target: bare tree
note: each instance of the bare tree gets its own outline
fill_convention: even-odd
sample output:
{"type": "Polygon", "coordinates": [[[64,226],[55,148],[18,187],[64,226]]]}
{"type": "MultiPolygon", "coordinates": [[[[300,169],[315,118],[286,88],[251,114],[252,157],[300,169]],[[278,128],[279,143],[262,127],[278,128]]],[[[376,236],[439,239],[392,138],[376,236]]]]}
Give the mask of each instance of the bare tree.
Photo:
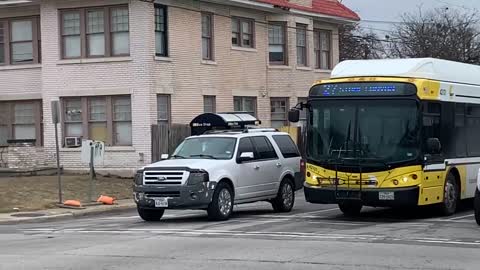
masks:
{"type": "Polygon", "coordinates": [[[343,25],[339,30],[340,60],[371,59],[381,58],[384,52],[383,47],[381,42],[375,33],[363,31],[359,24],[351,24],[347,25],[343,25]]]}
{"type": "Polygon", "coordinates": [[[461,11],[447,8],[432,10],[424,13],[420,7],[418,13],[410,13],[402,16],[402,22],[396,25],[392,35],[389,39],[389,53],[391,57],[409,58],[424,57],[430,57],[463,62],[480,64],[480,33],[479,24],[480,20],[475,11],[461,11]]]}

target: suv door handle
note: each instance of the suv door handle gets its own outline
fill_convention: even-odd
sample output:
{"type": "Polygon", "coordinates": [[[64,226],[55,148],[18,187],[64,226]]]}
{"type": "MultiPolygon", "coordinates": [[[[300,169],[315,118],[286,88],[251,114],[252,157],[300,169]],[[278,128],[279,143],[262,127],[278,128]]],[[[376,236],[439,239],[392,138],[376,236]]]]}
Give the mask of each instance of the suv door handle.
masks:
{"type": "Polygon", "coordinates": [[[256,170],[260,169],[260,166],[258,165],[254,165],[254,169],[256,170]]]}
{"type": "Polygon", "coordinates": [[[278,167],[281,167],[283,165],[280,163],[276,163],[277,168],[278,167]]]}

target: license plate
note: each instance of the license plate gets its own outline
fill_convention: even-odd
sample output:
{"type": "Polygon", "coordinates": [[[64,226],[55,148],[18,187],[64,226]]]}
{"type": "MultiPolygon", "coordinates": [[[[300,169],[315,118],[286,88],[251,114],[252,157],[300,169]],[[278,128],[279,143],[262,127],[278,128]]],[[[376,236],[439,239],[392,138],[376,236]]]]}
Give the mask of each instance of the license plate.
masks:
{"type": "Polygon", "coordinates": [[[395,199],[394,192],[379,192],[379,200],[393,200],[395,199]]]}
{"type": "Polygon", "coordinates": [[[167,208],[168,206],[168,198],[155,198],[155,207],[160,208],[167,208]]]}

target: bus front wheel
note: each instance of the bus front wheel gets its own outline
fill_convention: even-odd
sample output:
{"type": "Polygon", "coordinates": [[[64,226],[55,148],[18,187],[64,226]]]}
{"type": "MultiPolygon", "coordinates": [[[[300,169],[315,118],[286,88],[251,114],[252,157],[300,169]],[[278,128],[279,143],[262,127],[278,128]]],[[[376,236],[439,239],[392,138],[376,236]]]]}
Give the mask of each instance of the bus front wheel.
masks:
{"type": "Polygon", "coordinates": [[[453,174],[449,174],[447,177],[444,188],[444,197],[443,201],[440,205],[440,209],[442,214],[446,216],[448,216],[453,215],[456,211],[459,199],[459,187],[457,184],[456,178],[453,174]]]}
{"type": "Polygon", "coordinates": [[[340,202],[338,205],[340,209],[345,216],[350,217],[358,216],[360,213],[363,206],[362,205],[360,202],[352,201],[343,201],[345,202],[340,202]]]}

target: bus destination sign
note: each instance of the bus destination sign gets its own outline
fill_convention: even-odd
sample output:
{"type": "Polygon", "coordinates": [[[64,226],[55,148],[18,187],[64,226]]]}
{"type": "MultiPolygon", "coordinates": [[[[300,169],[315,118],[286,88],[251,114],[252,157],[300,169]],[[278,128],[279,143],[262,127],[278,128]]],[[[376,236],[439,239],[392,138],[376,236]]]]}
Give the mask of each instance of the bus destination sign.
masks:
{"type": "Polygon", "coordinates": [[[373,82],[375,83],[367,82],[356,82],[354,83],[338,83],[322,84],[314,86],[310,91],[310,96],[315,97],[337,97],[360,96],[410,96],[416,94],[416,86],[409,83],[391,83],[373,82]]]}

